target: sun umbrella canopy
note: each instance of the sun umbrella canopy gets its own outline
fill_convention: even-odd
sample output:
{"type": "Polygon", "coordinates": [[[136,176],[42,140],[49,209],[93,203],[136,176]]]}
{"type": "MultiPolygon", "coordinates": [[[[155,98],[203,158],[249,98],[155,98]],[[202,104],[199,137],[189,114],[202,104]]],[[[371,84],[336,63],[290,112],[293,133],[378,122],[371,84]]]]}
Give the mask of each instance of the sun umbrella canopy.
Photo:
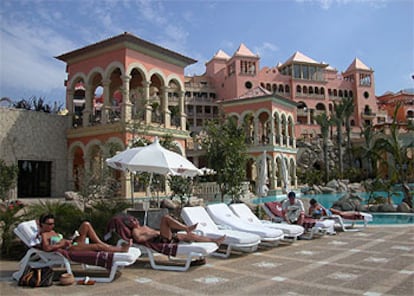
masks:
{"type": "Polygon", "coordinates": [[[128,149],[106,160],[106,162],[110,167],[124,171],[153,173],[165,175],[169,174],[172,175],[179,175],[192,177],[194,176],[203,174],[194,164],[179,154],[163,148],[159,143],[158,137],[153,141],[155,142],[147,146],[128,149]]]}
{"type": "Polygon", "coordinates": [[[267,164],[266,151],[264,151],[262,157],[260,161],[259,171],[256,192],[259,197],[262,197],[267,196],[269,189],[267,185],[268,173],[267,164]]]}

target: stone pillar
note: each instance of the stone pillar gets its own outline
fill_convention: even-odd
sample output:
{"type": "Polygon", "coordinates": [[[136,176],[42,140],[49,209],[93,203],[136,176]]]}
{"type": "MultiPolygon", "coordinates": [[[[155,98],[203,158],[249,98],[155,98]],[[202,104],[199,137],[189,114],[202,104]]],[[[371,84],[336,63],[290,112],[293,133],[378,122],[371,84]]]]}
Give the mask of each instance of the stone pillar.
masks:
{"type": "Polygon", "coordinates": [[[67,160],[67,176],[68,186],[68,190],[73,191],[75,190],[75,183],[73,177],[73,163],[74,159],[73,156],[69,156],[67,160]]]}
{"type": "Polygon", "coordinates": [[[121,189],[124,196],[128,199],[128,198],[132,200],[132,193],[131,188],[132,190],[131,178],[133,178],[134,177],[132,173],[126,172],[125,172],[122,177],[121,180],[121,189]]]}
{"type": "Polygon", "coordinates": [[[131,77],[128,75],[126,75],[121,77],[123,82],[123,85],[121,89],[122,90],[123,100],[121,107],[122,108],[121,113],[121,121],[125,123],[129,122],[131,120],[132,116],[132,104],[129,97],[129,84],[131,77]]]}
{"type": "Polygon", "coordinates": [[[91,125],[91,117],[93,105],[93,93],[92,86],[88,85],[85,85],[85,108],[83,112],[83,118],[82,123],[83,127],[87,127],[87,126],[91,125]]]}
{"type": "Polygon", "coordinates": [[[186,124],[187,116],[185,110],[185,93],[184,91],[180,91],[179,94],[179,105],[180,123],[180,129],[182,130],[186,130],[186,124]]]}
{"type": "Polygon", "coordinates": [[[102,124],[106,124],[109,120],[109,116],[108,109],[109,108],[111,107],[110,100],[110,95],[109,90],[110,92],[110,86],[111,82],[109,79],[107,80],[102,81],[103,87],[103,97],[104,99],[102,109],[101,122],[102,124]]]}
{"type": "Polygon", "coordinates": [[[270,187],[269,189],[273,190],[277,187],[277,183],[276,166],[277,162],[276,164],[274,157],[272,155],[271,160],[271,172],[270,177],[271,175],[269,182],[270,180],[270,187]]]}
{"type": "Polygon", "coordinates": [[[256,117],[255,116],[253,120],[254,126],[254,145],[258,145],[259,143],[259,137],[260,139],[259,130],[259,119],[256,117]]]}
{"type": "Polygon", "coordinates": [[[147,125],[151,123],[152,115],[152,107],[150,103],[150,89],[151,81],[144,81],[142,82],[144,91],[145,110],[145,116],[144,114],[145,124],[147,124],[147,125]]]}
{"type": "Polygon", "coordinates": [[[69,112],[70,118],[70,127],[73,127],[74,121],[74,119],[73,121],[75,115],[74,110],[73,95],[74,91],[70,89],[66,89],[66,107],[69,112]]]}
{"type": "Polygon", "coordinates": [[[271,124],[271,129],[269,137],[270,144],[273,146],[275,145],[275,128],[273,116],[271,118],[270,126],[271,124]]]}
{"type": "Polygon", "coordinates": [[[162,113],[164,117],[164,127],[166,128],[170,128],[171,124],[171,113],[169,109],[168,108],[168,87],[163,86],[161,89],[162,113]]]}

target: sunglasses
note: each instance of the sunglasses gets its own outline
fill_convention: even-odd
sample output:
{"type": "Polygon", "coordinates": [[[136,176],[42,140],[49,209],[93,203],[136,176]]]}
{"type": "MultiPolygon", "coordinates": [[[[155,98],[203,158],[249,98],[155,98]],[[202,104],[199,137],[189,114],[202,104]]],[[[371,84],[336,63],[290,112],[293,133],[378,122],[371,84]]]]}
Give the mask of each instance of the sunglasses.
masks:
{"type": "Polygon", "coordinates": [[[44,223],[42,224],[49,225],[50,226],[55,225],[54,221],[53,223],[44,223]]]}

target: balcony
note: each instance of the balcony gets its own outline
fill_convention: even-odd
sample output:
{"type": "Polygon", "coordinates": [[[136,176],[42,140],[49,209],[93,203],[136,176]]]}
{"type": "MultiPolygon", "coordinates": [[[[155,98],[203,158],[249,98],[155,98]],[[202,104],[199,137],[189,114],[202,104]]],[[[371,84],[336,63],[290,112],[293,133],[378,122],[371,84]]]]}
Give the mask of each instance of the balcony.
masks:
{"type": "Polygon", "coordinates": [[[376,118],[376,113],[370,111],[368,112],[361,112],[361,118],[365,120],[372,120],[376,118]]]}

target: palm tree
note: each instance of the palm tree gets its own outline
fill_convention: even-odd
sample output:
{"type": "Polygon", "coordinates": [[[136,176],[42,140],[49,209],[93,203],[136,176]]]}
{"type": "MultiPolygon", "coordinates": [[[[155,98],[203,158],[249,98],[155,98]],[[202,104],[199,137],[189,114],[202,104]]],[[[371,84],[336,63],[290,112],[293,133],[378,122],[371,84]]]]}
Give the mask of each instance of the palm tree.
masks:
{"type": "Polygon", "coordinates": [[[389,167],[389,171],[391,171],[391,180],[403,185],[404,196],[403,201],[412,208],[412,197],[407,187],[408,180],[406,167],[409,165],[408,150],[414,147],[414,137],[407,137],[407,141],[404,142],[404,140],[400,131],[400,127],[396,119],[398,110],[401,104],[397,104],[394,111],[393,122],[391,123],[389,135],[384,133],[377,140],[375,143],[376,148],[379,153],[385,153],[387,157],[383,160],[389,167]]]}
{"type": "Polygon", "coordinates": [[[328,182],[329,180],[329,170],[328,151],[328,147],[329,131],[330,127],[332,124],[332,120],[328,117],[326,113],[322,113],[314,117],[315,121],[317,122],[321,129],[321,133],[323,141],[323,147],[324,163],[325,181],[328,182]]]}
{"type": "Polygon", "coordinates": [[[343,139],[343,132],[342,127],[344,120],[344,116],[345,106],[343,102],[342,102],[338,104],[334,103],[334,116],[332,119],[333,123],[336,125],[337,133],[338,156],[339,172],[341,179],[343,175],[343,149],[342,145],[343,139]]]}
{"type": "Polygon", "coordinates": [[[351,137],[351,126],[350,119],[351,117],[354,113],[355,105],[353,99],[350,97],[343,99],[344,109],[344,119],[346,132],[347,144],[348,164],[351,168],[353,165],[353,160],[352,149],[351,144],[352,146],[351,137]]]}
{"type": "Polygon", "coordinates": [[[376,175],[376,168],[377,170],[376,163],[378,158],[379,160],[379,156],[377,152],[375,147],[375,143],[374,139],[378,133],[374,131],[373,127],[372,126],[368,124],[364,124],[363,128],[361,132],[361,136],[363,136],[364,141],[364,145],[361,147],[362,151],[362,159],[366,159],[367,160],[368,168],[368,176],[371,177],[376,175]]]}

